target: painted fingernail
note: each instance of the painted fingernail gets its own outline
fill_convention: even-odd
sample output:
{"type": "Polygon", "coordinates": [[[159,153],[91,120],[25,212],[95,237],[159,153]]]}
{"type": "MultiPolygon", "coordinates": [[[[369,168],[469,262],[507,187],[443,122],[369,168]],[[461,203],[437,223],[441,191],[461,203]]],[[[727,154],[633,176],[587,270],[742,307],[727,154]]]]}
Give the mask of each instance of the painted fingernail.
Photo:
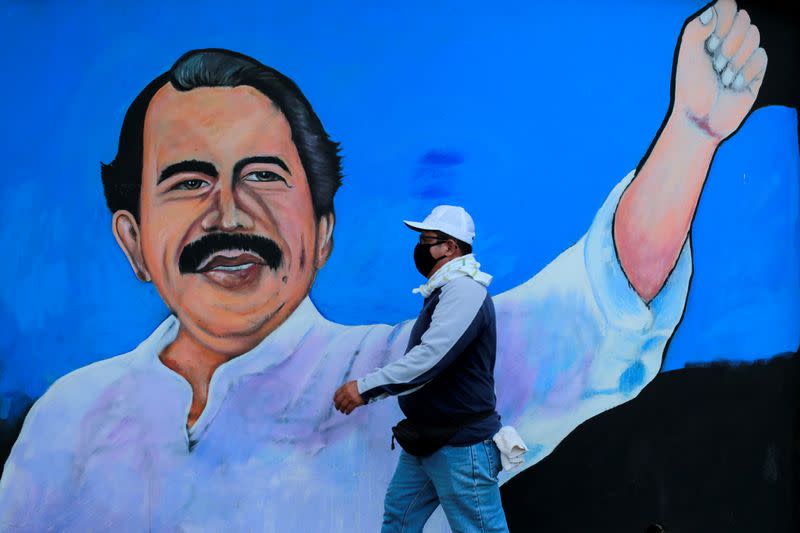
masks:
{"type": "Polygon", "coordinates": [[[715,57],[713,65],[715,69],[719,74],[727,64],[728,60],[721,52],[715,57]]]}
{"type": "Polygon", "coordinates": [[[706,41],[706,48],[708,51],[713,53],[719,46],[721,42],[721,40],[716,34],[712,34],[706,41]]]}
{"type": "Polygon", "coordinates": [[[721,76],[721,80],[724,86],[729,87],[734,78],[734,71],[728,66],[727,66],[721,76]]]}
{"type": "Polygon", "coordinates": [[[733,88],[737,90],[741,90],[744,86],[744,79],[742,73],[738,74],[733,82],[733,88]]]}
{"type": "Polygon", "coordinates": [[[713,16],[713,7],[710,7],[704,12],[699,17],[700,21],[703,25],[707,25],[709,23],[713,16]]]}

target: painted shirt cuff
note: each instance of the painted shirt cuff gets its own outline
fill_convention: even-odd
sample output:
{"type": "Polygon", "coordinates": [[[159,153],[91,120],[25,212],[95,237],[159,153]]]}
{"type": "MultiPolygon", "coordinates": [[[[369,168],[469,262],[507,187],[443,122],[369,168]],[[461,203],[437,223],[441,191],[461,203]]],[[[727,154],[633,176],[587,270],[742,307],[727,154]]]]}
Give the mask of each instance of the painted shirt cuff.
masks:
{"type": "Polygon", "coordinates": [[[630,283],[620,264],[613,237],[613,220],[620,198],[635,175],[632,171],[613,190],[597,214],[585,238],[584,261],[594,299],[607,327],[600,352],[609,354],[604,363],[593,370],[590,380],[593,391],[617,391],[625,395],[636,394],[660,369],[664,349],[682,316],[685,307],[692,271],[691,240],[687,237],[675,266],[661,290],[649,304],[642,299],[630,283]]]}
{"type": "Polygon", "coordinates": [[[692,260],[690,238],[685,242],[675,266],[661,290],[650,303],[646,304],[632,286],[623,270],[618,257],[613,236],[613,220],[620,198],[634,176],[633,170],[614,188],[595,217],[586,237],[584,259],[594,298],[611,328],[639,331],[652,330],[652,328],[672,330],[682,314],[685,303],[692,271],[692,260]]]}

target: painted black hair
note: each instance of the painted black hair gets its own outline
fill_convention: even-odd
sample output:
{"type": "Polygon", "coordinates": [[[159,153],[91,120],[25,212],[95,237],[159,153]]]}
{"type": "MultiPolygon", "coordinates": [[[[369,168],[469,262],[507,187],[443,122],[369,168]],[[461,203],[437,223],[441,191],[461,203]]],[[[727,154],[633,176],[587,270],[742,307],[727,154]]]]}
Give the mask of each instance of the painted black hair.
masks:
{"type": "Polygon", "coordinates": [[[251,86],[269,98],[285,116],[291,128],[292,138],[309,182],[315,214],[319,218],[334,211],[333,198],[342,181],[341,158],[339,154],[339,144],[331,140],[307,99],[293,81],[279,72],[247,56],[224,49],[192,50],[179,58],[172,68],[149,83],[134,100],[127,111],[122,125],[117,154],[110,164],[101,164],[101,173],[107,205],[111,212],[126,210],[132,213],[138,220],[143,162],[143,134],[145,117],[149,104],[156,93],[169,82],[177,91],[187,91],[202,87],[226,87],[251,86]]]}

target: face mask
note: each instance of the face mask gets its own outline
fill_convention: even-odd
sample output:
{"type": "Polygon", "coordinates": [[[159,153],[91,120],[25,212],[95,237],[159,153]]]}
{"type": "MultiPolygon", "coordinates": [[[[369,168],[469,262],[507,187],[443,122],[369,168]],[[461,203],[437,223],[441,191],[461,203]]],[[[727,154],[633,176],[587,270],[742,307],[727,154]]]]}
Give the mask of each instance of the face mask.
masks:
{"type": "Polygon", "coordinates": [[[434,259],[430,251],[431,247],[445,241],[441,241],[428,244],[420,243],[417,244],[414,250],[414,259],[417,270],[425,277],[429,277],[430,273],[438,262],[446,256],[446,254],[434,259]]]}

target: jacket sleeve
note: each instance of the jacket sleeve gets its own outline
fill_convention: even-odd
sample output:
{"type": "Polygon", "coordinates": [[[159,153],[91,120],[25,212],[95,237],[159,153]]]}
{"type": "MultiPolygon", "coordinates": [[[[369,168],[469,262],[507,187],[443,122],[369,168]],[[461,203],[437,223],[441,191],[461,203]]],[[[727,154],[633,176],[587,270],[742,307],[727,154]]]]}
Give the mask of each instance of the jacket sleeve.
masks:
{"type": "Polygon", "coordinates": [[[365,401],[370,402],[392,395],[408,394],[423,386],[451,364],[469,343],[473,341],[484,326],[486,318],[482,310],[487,294],[486,288],[468,277],[453,280],[443,286],[439,299],[433,313],[430,325],[421,338],[421,342],[400,358],[374,371],[358,380],[358,389],[365,401]]]}

